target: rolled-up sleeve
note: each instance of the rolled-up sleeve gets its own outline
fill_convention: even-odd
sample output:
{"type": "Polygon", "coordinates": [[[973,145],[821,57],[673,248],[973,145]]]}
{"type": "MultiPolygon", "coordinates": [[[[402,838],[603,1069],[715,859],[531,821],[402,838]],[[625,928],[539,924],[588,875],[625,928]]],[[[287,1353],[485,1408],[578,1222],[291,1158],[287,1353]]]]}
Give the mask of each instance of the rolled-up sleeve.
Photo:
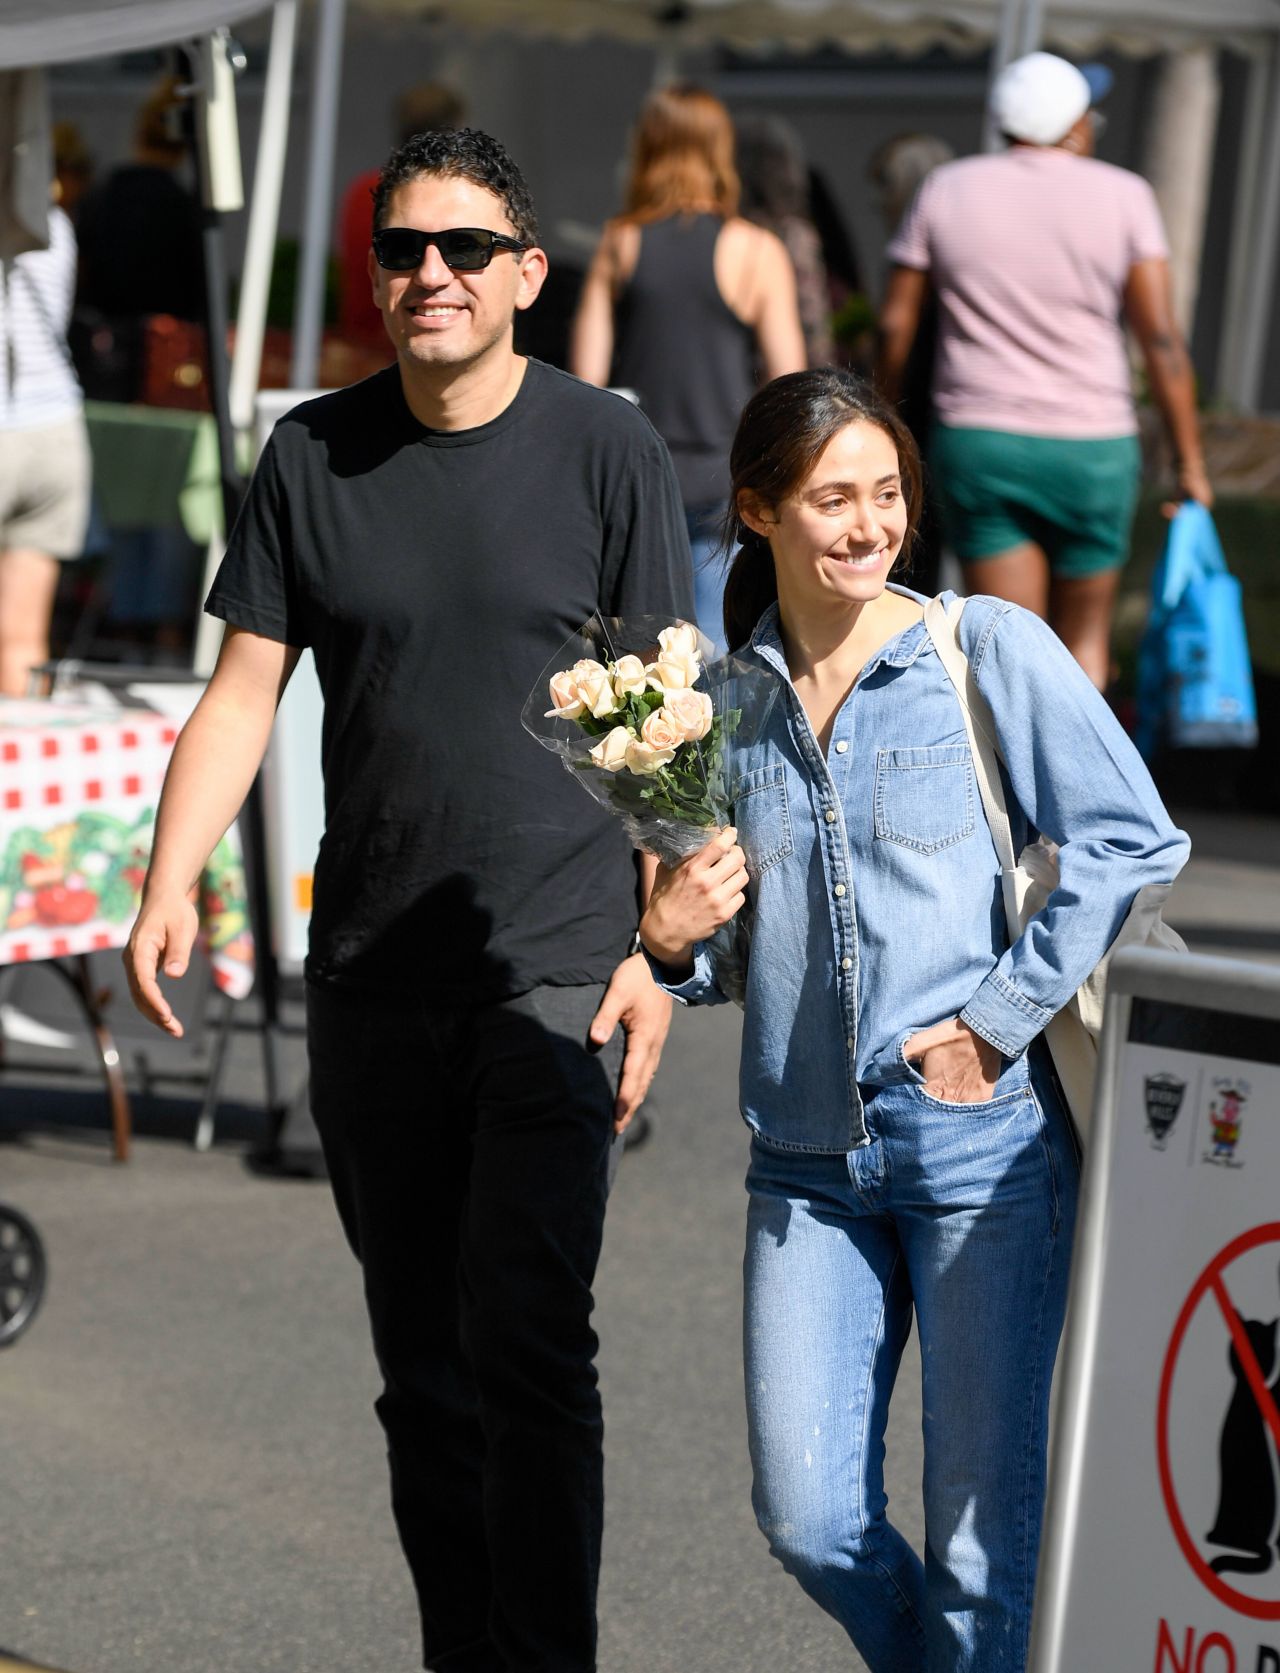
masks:
{"type": "MultiPolygon", "coordinates": [[[[961,1011],[961,1019],[1009,1057],[1023,1051],[1095,968],[1110,947],[1139,891],[1151,885],[1171,885],[1189,856],[1190,840],[1170,819],[1146,767],[1106,703],[1055,634],[1038,618],[1016,606],[970,601],[959,632],[977,684],[991,710],[1013,800],[1031,826],[1058,844],[1059,883],[961,1011]]],[[[1010,811],[1017,847],[1019,823],[1012,805],[1010,811]]]]}

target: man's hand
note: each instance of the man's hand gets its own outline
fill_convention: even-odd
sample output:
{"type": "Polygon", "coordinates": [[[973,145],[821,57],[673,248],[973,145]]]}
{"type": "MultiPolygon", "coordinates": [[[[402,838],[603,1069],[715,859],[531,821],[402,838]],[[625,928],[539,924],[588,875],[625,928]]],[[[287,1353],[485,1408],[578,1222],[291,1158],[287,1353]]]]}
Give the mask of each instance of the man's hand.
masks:
{"type": "Polygon", "coordinates": [[[591,1026],[588,1037],[597,1045],[605,1045],[620,1021],[627,1035],[626,1047],[615,1108],[615,1131],[620,1134],[627,1128],[646,1095],[657,1068],[670,1024],[673,1001],[654,982],[647,963],[639,952],[625,959],[616,969],[591,1026]]]}
{"type": "Polygon", "coordinates": [[[170,895],[149,900],[145,897],[123,956],[131,997],[142,1015],[175,1038],[181,1038],[184,1030],[160,988],[157,979],[160,970],[170,977],[180,977],[185,973],[198,928],[196,907],[186,895],[170,895]]]}
{"type": "Polygon", "coordinates": [[[1177,493],[1179,498],[1163,502],[1161,509],[1164,516],[1170,520],[1187,500],[1194,500],[1211,510],[1214,503],[1214,494],[1202,457],[1180,462],[1177,468],[1177,493]]]}
{"type": "Polygon", "coordinates": [[[903,1049],[906,1060],[916,1063],[926,1083],[926,1091],[935,1098],[953,1103],[983,1103],[993,1098],[1003,1060],[998,1049],[956,1017],[921,1031],[908,1039],[903,1049]]]}

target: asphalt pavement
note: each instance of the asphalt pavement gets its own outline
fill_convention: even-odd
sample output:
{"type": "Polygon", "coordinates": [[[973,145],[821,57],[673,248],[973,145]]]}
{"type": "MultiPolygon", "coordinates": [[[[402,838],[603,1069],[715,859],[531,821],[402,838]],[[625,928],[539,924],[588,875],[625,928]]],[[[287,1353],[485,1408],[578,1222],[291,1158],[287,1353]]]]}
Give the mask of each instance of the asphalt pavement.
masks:
{"type": "MultiPolygon", "coordinates": [[[[110,1162],[102,1100],[90,1086],[13,1066],[0,1078],[0,1194],[36,1222],[49,1252],[49,1294],[28,1331],[0,1355],[0,1504],[4,1530],[0,1657],[74,1673],[405,1673],[416,1667],[414,1606],[391,1526],[359,1280],[323,1184],[263,1179],[245,1166],[245,1149],[262,1137],[262,1082],[254,1034],[237,1030],[214,1149],[193,1151],[194,1091],[173,1082],[138,1100],[135,1156],[125,1167],[110,1162]]],[[[654,1101],[652,1138],[626,1156],[614,1193],[597,1293],[607,1431],[607,1530],[601,1600],[601,1673],[829,1673],[863,1667],[845,1640],[770,1559],[752,1520],[741,1386],[739,1303],[746,1135],[735,1113],[737,1011],[678,1013],[654,1101]]],[[[1167,914],[1199,951],[1280,961],[1280,823],[1256,818],[1186,815],[1197,848],[1167,914]]],[[[891,1512],[917,1548],[921,1542],[918,1360],[905,1361],[887,1444],[891,1512]]],[[[286,1077],[301,1080],[301,1040],[285,1039],[286,1077]]],[[[41,991],[34,971],[15,998],[39,1010],[41,991]]]]}

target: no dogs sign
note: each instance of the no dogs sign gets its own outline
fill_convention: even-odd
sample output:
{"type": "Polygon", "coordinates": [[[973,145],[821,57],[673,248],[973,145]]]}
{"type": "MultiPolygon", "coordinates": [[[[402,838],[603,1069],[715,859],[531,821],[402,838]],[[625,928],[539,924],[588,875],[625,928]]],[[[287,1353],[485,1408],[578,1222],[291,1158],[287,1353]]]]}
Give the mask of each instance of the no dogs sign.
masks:
{"type": "Polygon", "coordinates": [[[1111,978],[1065,1348],[1059,1371],[1059,1411],[1030,1665],[1033,1673],[1280,1673],[1280,969],[1142,951],[1117,958],[1111,978]]]}
{"type": "Polygon", "coordinates": [[[1237,1612],[1262,1620],[1280,1620],[1280,1533],[1276,1521],[1280,1502],[1274,1465],[1280,1443],[1280,1366],[1277,1362],[1277,1314],[1280,1310],[1280,1223],[1271,1223],[1240,1236],[1214,1257],[1196,1282],[1176,1322],[1161,1377],[1157,1426],[1157,1451],[1162,1491],[1173,1531],[1191,1567],[1211,1593],[1237,1612]],[[1199,1400],[1201,1378],[1194,1371],[1201,1357],[1226,1354],[1232,1381],[1224,1415],[1199,1400]],[[1217,1432],[1211,1460],[1203,1444],[1205,1427],[1217,1432]],[[1249,1316],[1270,1311],[1272,1318],[1249,1316]]]}

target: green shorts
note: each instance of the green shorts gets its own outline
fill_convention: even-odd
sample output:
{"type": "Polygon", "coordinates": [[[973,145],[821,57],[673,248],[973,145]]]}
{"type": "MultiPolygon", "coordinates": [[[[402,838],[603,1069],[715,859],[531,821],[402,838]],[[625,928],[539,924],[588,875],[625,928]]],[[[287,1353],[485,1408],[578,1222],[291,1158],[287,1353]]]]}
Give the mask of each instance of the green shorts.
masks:
{"type": "Polygon", "coordinates": [[[946,539],[962,563],[995,557],[1030,540],[1043,548],[1055,574],[1076,578],[1119,567],[1126,561],[1140,478],[1141,455],[1137,436],[1096,439],[1066,439],[936,425],[929,456],[946,539]]]}

